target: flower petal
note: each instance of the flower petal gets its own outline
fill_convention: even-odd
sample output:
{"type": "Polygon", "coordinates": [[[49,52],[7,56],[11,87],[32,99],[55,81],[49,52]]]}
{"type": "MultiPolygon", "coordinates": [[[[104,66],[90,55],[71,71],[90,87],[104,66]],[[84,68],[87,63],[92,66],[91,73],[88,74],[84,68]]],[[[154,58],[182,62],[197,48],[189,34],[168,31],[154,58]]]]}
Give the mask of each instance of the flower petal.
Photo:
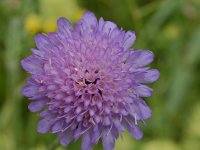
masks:
{"type": "Polygon", "coordinates": [[[45,106],[46,100],[42,100],[44,99],[40,100],[36,100],[32,102],[28,105],[29,110],[32,112],[36,112],[42,110],[45,106]]]}
{"type": "Polygon", "coordinates": [[[57,47],[61,47],[62,45],[61,46],[61,41],[60,41],[57,33],[51,32],[49,34],[49,39],[53,45],[57,47]]]}
{"type": "Polygon", "coordinates": [[[66,120],[59,120],[61,121],[57,121],[52,127],[52,133],[56,133],[61,131],[63,127],[63,125],[65,121],[66,120]]]}
{"type": "Polygon", "coordinates": [[[24,70],[28,71],[29,73],[36,74],[43,74],[43,61],[40,59],[32,55],[32,56],[27,57],[27,58],[22,60],[21,63],[22,66],[24,70]]]}
{"type": "Polygon", "coordinates": [[[152,89],[147,86],[143,85],[140,85],[134,88],[137,95],[143,97],[148,97],[152,95],[153,89],[152,89]]]}
{"type": "Polygon", "coordinates": [[[100,134],[100,130],[98,124],[94,126],[92,131],[91,138],[91,144],[97,144],[99,139],[101,135],[100,134]]]}
{"type": "Polygon", "coordinates": [[[109,34],[110,33],[116,28],[117,28],[117,25],[114,23],[110,21],[106,21],[104,24],[103,29],[103,33],[109,34]]]}
{"type": "Polygon", "coordinates": [[[136,39],[136,37],[135,32],[131,31],[127,31],[124,38],[123,46],[124,50],[127,50],[131,48],[134,43],[136,39]]]}
{"type": "Polygon", "coordinates": [[[138,125],[134,124],[135,123],[130,124],[126,121],[124,120],[125,125],[130,134],[138,140],[142,138],[143,134],[143,133],[138,125]]]}
{"type": "Polygon", "coordinates": [[[119,137],[119,133],[120,131],[116,128],[113,126],[112,128],[112,132],[111,130],[113,137],[114,135],[115,139],[118,139],[119,137]]]}
{"type": "Polygon", "coordinates": [[[42,58],[46,57],[45,56],[45,52],[43,51],[38,50],[33,48],[31,48],[32,53],[42,58]]]}
{"type": "Polygon", "coordinates": [[[145,102],[145,101],[141,99],[137,100],[139,99],[135,100],[134,99],[132,106],[132,110],[131,110],[132,112],[131,113],[133,117],[135,117],[136,120],[143,119],[147,119],[151,117],[152,115],[152,111],[149,107],[145,102]]]}
{"type": "Polygon", "coordinates": [[[89,32],[93,30],[94,30],[94,29],[97,25],[97,20],[95,15],[91,12],[88,11],[83,14],[83,18],[81,19],[80,20],[80,21],[82,24],[83,31],[89,31],[89,32]]]}
{"type": "Polygon", "coordinates": [[[53,46],[51,43],[51,42],[48,37],[47,35],[43,34],[39,34],[35,36],[35,42],[38,49],[43,51],[50,50],[48,51],[52,50],[53,46]]]}
{"type": "Polygon", "coordinates": [[[113,118],[113,122],[115,126],[118,130],[123,131],[125,130],[123,125],[121,123],[119,119],[120,118],[113,118]]]}
{"type": "Polygon", "coordinates": [[[58,134],[60,139],[60,143],[64,146],[66,147],[72,140],[73,138],[73,131],[71,130],[67,130],[66,132],[62,132],[58,134]]]}
{"type": "Polygon", "coordinates": [[[32,99],[38,99],[44,97],[45,93],[44,94],[44,89],[41,89],[43,88],[36,85],[27,85],[22,89],[21,93],[23,93],[21,94],[32,99]]]}
{"type": "Polygon", "coordinates": [[[99,33],[101,33],[103,29],[104,24],[105,22],[103,18],[102,17],[99,19],[98,28],[99,33]]]}
{"type": "Polygon", "coordinates": [[[43,134],[48,132],[49,131],[51,127],[54,122],[53,120],[48,118],[44,118],[44,119],[39,121],[37,129],[38,132],[43,134]]]}
{"type": "Polygon", "coordinates": [[[129,62],[131,62],[133,64],[132,67],[133,68],[143,67],[149,64],[153,61],[154,57],[153,53],[151,51],[145,50],[136,50],[132,52],[130,57],[129,58],[129,62]]]}
{"type": "Polygon", "coordinates": [[[150,70],[149,70],[142,72],[137,73],[135,77],[135,80],[140,83],[151,83],[155,81],[159,78],[160,74],[158,70],[156,69],[152,69],[150,70]]]}
{"type": "Polygon", "coordinates": [[[86,132],[82,135],[82,145],[81,146],[82,150],[90,150],[92,146],[90,142],[91,138],[90,139],[90,135],[88,131],[86,132]]]}
{"type": "Polygon", "coordinates": [[[113,135],[111,133],[107,134],[107,132],[104,132],[103,136],[102,137],[103,148],[106,150],[113,150],[114,148],[115,143],[113,135]]]}
{"type": "Polygon", "coordinates": [[[70,22],[70,21],[63,17],[62,17],[58,19],[57,23],[58,27],[58,31],[57,31],[59,36],[63,39],[67,38],[65,37],[70,37],[71,35],[71,31],[72,33],[73,28],[70,22]]]}

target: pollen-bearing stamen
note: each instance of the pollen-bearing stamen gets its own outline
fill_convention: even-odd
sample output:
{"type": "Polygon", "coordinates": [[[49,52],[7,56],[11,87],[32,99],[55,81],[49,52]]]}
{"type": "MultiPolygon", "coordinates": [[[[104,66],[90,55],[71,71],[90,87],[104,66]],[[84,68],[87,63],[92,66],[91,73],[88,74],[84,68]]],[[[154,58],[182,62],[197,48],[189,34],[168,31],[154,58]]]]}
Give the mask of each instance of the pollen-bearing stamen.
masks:
{"type": "Polygon", "coordinates": [[[72,140],[76,140],[82,137],[82,150],[90,150],[101,138],[104,150],[112,150],[116,139],[126,130],[137,139],[141,138],[143,134],[139,126],[138,122],[143,121],[151,117],[151,110],[142,98],[151,96],[153,90],[144,84],[153,82],[157,80],[159,76],[159,72],[155,69],[151,69],[146,66],[152,62],[154,57],[152,52],[145,50],[131,50],[131,46],[134,44],[136,36],[133,31],[126,32],[116,26],[113,22],[105,21],[101,17],[98,21],[92,12],[85,12],[83,18],[73,27],[67,19],[61,18],[57,20],[58,30],[54,33],[36,35],[35,40],[38,49],[31,49],[33,54],[22,61],[22,67],[31,74],[30,78],[27,80],[27,84],[22,91],[22,94],[33,101],[29,104],[29,109],[33,112],[40,112],[39,116],[42,118],[39,122],[37,132],[44,133],[50,132],[59,135],[61,145],[67,146],[72,140]]]}

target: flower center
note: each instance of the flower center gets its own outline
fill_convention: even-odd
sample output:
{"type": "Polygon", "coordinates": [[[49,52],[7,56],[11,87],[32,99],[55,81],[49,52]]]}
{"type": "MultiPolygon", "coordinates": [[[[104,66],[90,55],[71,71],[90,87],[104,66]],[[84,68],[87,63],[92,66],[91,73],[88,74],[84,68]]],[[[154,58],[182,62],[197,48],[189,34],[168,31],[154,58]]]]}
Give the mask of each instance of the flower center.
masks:
{"type": "Polygon", "coordinates": [[[82,95],[88,93],[86,94],[91,94],[92,97],[97,94],[101,94],[99,95],[102,96],[102,91],[99,87],[102,85],[99,74],[99,70],[95,70],[91,71],[85,70],[84,73],[83,77],[79,78],[75,85],[75,93],[76,95],[81,97],[82,95]]]}

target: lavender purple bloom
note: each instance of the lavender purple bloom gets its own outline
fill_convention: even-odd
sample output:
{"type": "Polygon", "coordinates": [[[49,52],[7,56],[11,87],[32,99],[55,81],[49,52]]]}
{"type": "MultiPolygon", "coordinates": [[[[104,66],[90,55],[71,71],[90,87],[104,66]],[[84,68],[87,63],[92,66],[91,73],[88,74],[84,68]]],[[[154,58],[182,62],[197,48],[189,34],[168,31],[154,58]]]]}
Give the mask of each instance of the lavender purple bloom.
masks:
{"type": "Polygon", "coordinates": [[[137,121],[144,121],[151,116],[152,112],[145,102],[142,98],[151,96],[153,90],[144,84],[155,82],[159,77],[159,71],[146,66],[152,62],[154,58],[153,53],[147,50],[131,50],[131,46],[134,44],[136,37],[133,31],[126,32],[116,26],[113,22],[105,21],[101,17],[98,21],[92,12],[85,12],[83,18],[73,27],[67,19],[63,18],[58,19],[57,23],[58,27],[58,31],[47,34],[39,34],[34,38],[38,49],[31,49],[33,54],[25,59],[21,63],[23,68],[31,75],[21,93],[32,101],[28,107],[32,112],[40,112],[39,115],[42,118],[39,122],[37,132],[44,133],[50,132],[58,135],[62,145],[67,146],[72,140],[76,140],[82,137],[82,150],[90,150],[101,138],[104,150],[113,150],[115,141],[123,131],[128,130],[136,139],[140,139],[143,135],[137,121]]]}

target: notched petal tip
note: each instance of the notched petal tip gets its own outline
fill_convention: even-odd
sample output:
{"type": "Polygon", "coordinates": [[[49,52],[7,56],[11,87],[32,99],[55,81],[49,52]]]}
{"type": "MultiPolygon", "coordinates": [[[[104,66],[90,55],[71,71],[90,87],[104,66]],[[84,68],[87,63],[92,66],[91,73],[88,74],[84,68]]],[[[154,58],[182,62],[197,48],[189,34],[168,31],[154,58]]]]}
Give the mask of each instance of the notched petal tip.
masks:
{"type": "Polygon", "coordinates": [[[124,43],[123,44],[124,50],[130,49],[135,42],[136,40],[136,33],[133,31],[130,30],[126,32],[124,39],[124,43]]]}
{"type": "Polygon", "coordinates": [[[116,28],[117,28],[117,25],[114,23],[110,21],[105,21],[103,28],[103,33],[109,34],[110,33],[116,28]]]}

